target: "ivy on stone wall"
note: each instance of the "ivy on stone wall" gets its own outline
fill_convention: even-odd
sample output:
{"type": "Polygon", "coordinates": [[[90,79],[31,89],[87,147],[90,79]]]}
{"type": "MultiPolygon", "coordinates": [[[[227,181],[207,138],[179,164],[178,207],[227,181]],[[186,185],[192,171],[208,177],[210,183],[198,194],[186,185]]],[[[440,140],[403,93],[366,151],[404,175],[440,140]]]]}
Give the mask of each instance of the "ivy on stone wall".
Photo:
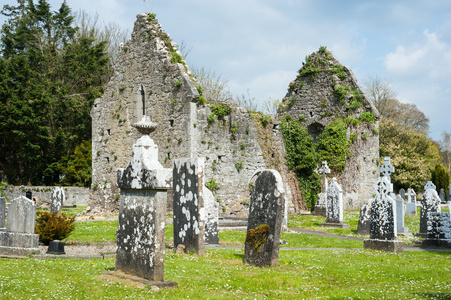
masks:
{"type": "Polygon", "coordinates": [[[293,120],[290,116],[286,116],[281,122],[281,129],[286,149],[286,157],[288,167],[295,172],[298,179],[308,207],[313,210],[316,202],[317,194],[321,191],[320,179],[320,175],[315,171],[319,164],[324,160],[328,161],[329,167],[336,173],[341,173],[344,169],[346,165],[346,161],[350,154],[349,147],[352,142],[347,136],[347,127],[346,122],[342,119],[337,119],[325,128],[321,134],[317,137],[317,143],[314,143],[313,138],[309,135],[306,127],[297,120],[293,120]]]}

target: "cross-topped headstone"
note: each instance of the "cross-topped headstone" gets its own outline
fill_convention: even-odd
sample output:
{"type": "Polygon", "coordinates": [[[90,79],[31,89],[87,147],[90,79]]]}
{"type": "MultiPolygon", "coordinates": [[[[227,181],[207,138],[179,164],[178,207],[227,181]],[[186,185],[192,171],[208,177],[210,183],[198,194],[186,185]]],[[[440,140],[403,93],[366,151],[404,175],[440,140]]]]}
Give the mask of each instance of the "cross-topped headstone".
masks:
{"type": "Polygon", "coordinates": [[[428,181],[426,185],[424,186],[424,190],[426,191],[430,189],[432,189],[436,190],[436,188],[435,184],[432,183],[432,181],[428,181]]]}
{"type": "Polygon", "coordinates": [[[393,191],[393,186],[389,181],[387,177],[381,177],[377,180],[379,181],[374,185],[374,191],[376,195],[380,197],[383,195],[387,195],[393,191]]]}
{"type": "Polygon", "coordinates": [[[408,204],[409,203],[411,202],[415,203],[416,201],[416,192],[411,188],[409,188],[406,195],[407,199],[408,204]]]}
{"type": "Polygon", "coordinates": [[[322,186],[321,191],[322,193],[326,193],[328,187],[327,174],[330,174],[330,169],[327,164],[327,161],[323,161],[322,164],[322,165],[319,169],[319,174],[322,175],[322,186]]]}
{"type": "Polygon", "coordinates": [[[391,182],[391,177],[390,179],[391,174],[393,174],[395,170],[395,168],[391,165],[390,161],[390,157],[384,157],[384,164],[381,168],[380,166],[380,172],[382,176],[387,177],[390,182],[391,182]]]}

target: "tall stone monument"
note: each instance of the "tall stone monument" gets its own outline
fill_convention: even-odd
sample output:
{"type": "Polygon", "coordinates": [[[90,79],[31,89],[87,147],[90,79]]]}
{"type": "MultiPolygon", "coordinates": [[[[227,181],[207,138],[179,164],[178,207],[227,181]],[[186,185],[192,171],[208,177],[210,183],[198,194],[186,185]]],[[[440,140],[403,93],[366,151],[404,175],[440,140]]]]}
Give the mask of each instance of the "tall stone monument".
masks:
{"type": "Polygon", "coordinates": [[[204,187],[204,158],[192,158],[190,159],[175,159],[173,162],[173,219],[174,241],[174,248],[177,248],[180,244],[184,245],[184,249],[186,253],[194,252],[199,255],[205,254],[205,226],[204,187]]]}
{"type": "Polygon", "coordinates": [[[5,216],[6,218],[6,200],[4,197],[0,197],[0,231],[4,231],[6,230],[5,225],[5,220],[6,222],[5,216]]]}
{"type": "Polygon", "coordinates": [[[204,195],[205,215],[206,224],[205,222],[205,242],[209,244],[219,244],[219,234],[218,230],[219,222],[219,203],[215,199],[213,193],[206,187],[204,187],[203,191],[204,195]]]}
{"type": "Polygon", "coordinates": [[[440,205],[440,199],[436,190],[436,186],[430,181],[424,186],[425,191],[423,195],[421,211],[420,216],[420,230],[419,235],[425,237],[427,236],[427,232],[428,222],[430,217],[429,212],[441,212],[440,205]]]}
{"type": "Polygon", "coordinates": [[[65,199],[65,193],[63,187],[54,187],[54,188],[51,195],[50,210],[50,212],[54,212],[58,215],[60,215],[61,214],[61,210],[63,206],[65,199]]]}
{"type": "Polygon", "coordinates": [[[34,252],[39,253],[39,235],[34,233],[35,228],[36,210],[35,202],[22,196],[11,201],[11,203],[8,207],[8,211],[6,231],[0,231],[0,255],[23,256],[27,256],[34,252]]]}
{"type": "MultiPolygon", "coordinates": [[[[171,186],[171,170],[163,168],[158,160],[158,147],[148,135],[158,127],[147,116],[143,116],[142,120],[133,125],[142,135],[133,146],[133,155],[130,163],[126,169],[118,169],[117,176],[117,184],[120,189],[119,223],[116,236],[117,250],[115,270],[130,274],[163,284],[169,284],[164,282],[165,225],[167,201],[167,191],[171,186]]],[[[176,283],[168,282],[172,285],[176,283]]]]}
{"type": "Polygon", "coordinates": [[[351,226],[348,224],[343,224],[343,201],[342,194],[343,192],[341,187],[337,182],[336,178],[333,178],[330,185],[327,189],[326,196],[327,196],[326,203],[326,223],[320,225],[327,226],[344,228],[348,228],[351,226]]]}
{"type": "Polygon", "coordinates": [[[245,244],[245,252],[244,261],[249,264],[260,267],[277,266],[278,262],[281,230],[282,230],[282,221],[286,196],[281,176],[276,170],[265,170],[257,177],[251,194],[249,218],[248,219],[248,227],[245,244]]]}
{"type": "Polygon", "coordinates": [[[318,194],[317,201],[315,205],[314,213],[315,215],[319,215],[326,216],[326,202],[327,196],[328,182],[327,175],[331,173],[330,169],[327,164],[327,161],[323,161],[321,166],[318,171],[320,172],[318,173],[322,176],[321,183],[321,192],[322,193],[318,194]]]}
{"type": "Polygon", "coordinates": [[[396,223],[396,215],[395,200],[388,195],[393,192],[392,184],[389,181],[387,177],[381,177],[375,186],[375,190],[376,196],[372,203],[371,209],[370,228],[370,239],[364,240],[364,248],[399,253],[403,252],[403,243],[396,240],[397,236],[396,223]]]}

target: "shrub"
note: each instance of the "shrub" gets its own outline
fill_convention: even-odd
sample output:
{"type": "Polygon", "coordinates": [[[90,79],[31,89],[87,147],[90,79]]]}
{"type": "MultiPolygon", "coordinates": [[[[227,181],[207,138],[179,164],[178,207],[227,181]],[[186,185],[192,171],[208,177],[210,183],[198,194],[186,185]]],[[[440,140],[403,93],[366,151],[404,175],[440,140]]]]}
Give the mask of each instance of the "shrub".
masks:
{"type": "Polygon", "coordinates": [[[51,240],[62,240],[69,236],[71,232],[75,229],[75,216],[69,217],[64,214],[58,215],[54,211],[53,213],[42,211],[38,211],[36,219],[35,233],[39,235],[39,240],[47,246],[51,240]]]}
{"type": "Polygon", "coordinates": [[[209,190],[213,191],[218,189],[219,187],[219,183],[213,178],[212,178],[207,182],[206,181],[205,185],[209,190]]]}

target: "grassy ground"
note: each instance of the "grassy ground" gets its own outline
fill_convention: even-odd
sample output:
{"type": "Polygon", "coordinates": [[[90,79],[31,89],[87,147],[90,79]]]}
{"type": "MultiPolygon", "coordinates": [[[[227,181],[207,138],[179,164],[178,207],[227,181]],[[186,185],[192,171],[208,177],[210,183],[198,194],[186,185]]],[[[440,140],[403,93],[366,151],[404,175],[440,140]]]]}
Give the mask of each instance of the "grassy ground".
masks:
{"type": "MultiPolygon", "coordinates": [[[[105,272],[114,270],[115,258],[87,260],[53,259],[48,260],[26,259],[0,259],[0,299],[185,299],[371,299],[451,299],[451,252],[405,252],[400,255],[363,249],[363,242],[288,232],[282,234],[283,247],[324,248],[303,250],[280,250],[278,267],[258,268],[243,264],[244,249],[207,249],[205,256],[173,254],[168,248],[165,258],[165,279],[175,281],[180,285],[176,288],[154,291],[149,287],[141,287],[121,282],[111,282],[101,278],[105,272]],[[338,250],[329,248],[352,248],[338,250]]],[[[66,241],[81,244],[104,242],[114,242],[118,221],[103,221],[78,222],[75,230],[66,241]]],[[[347,212],[344,221],[352,226],[349,230],[319,227],[326,220],[316,216],[292,216],[289,220],[289,226],[314,230],[320,230],[342,235],[355,235],[358,221],[358,212],[347,212]]],[[[245,232],[220,231],[221,246],[243,246],[245,237],[245,232]]],[[[173,239],[172,224],[166,224],[166,244],[171,246],[173,239]]],[[[406,218],[406,224],[417,224],[419,216],[406,218]]]]}

